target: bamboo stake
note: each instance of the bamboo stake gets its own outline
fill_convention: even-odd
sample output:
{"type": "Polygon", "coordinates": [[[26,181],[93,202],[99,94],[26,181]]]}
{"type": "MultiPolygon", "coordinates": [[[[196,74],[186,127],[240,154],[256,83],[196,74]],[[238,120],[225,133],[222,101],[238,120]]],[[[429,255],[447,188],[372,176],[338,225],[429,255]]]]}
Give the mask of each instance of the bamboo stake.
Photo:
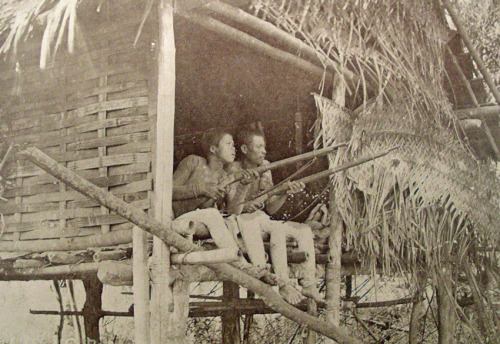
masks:
{"type": "Polygon", "coordinates": [[[133,231],[133,289],[134,311],[134,333],[135,343],[150,343],[150,329],[149,278],[148,263],[147,259],[148,255],[147,248],[147,233],[137,226],[134,226],[133,231]]]}
{"type": "MultiPolygon", "coordinates": [[[[202,249],[171,230],[169,226],[148,217],[143,211],[133,207],[110,193],[97,187],[80,176],[59,164],[36,148],[28,148],[19,154],[29,159],[56,178],[102,205],[117,213],[148,232],[156,236],[169,245],[176,247],[180,251],[194,251],[202,249]]],[[[360,343],[359,339],[346,334],[343,330],[324,321],[311,316],[301,311],[284,301],[279,294],[269,286],[230,264],[221,263],[217,264],[207,264],[207,266],[217,272],[222,278],[226,278],[247,288],[260,295],[266,304],[279,313],[292,320],[302,324],[328,337],[336,340],[340,343],[360,343]]]]}
{"type": "Polygon", "coordinates": [[[443,5],[447,10],[455,25],[459,34],[467,47],[472,57],[476,63],[479,69],[496,100],[497,104],[500,104],[500,93],[496,87],[494,82],[490,74],[481,58],[476,50],[473,45],[457,13],[453,7],[449,0],[441,0],[443,5]]]}

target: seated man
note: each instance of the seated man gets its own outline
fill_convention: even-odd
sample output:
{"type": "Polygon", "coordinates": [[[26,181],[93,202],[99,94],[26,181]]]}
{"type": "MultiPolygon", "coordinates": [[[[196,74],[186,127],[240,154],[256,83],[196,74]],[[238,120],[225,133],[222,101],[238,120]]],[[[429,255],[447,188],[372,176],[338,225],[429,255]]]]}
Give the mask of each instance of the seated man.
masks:
{"type": "MultiPolygon", "coordinates": [[[[310,226],[298,223],[271,220],[267,214],[260,210],[265,208],[269,214],[274,214],[284,203],[288,195],[276,196],[266,200],[258,199],[244,206],[241,199],[248,200],[265,190],[273,186],[271,171],[267,171],[256,180],[246,185],[242,184],[232,187],[228,195],[227,211],[231,214],[243,214],[238,217],[238,224],[252,264],[264,267],[266,263],[262,236],[269,234],[271,246],[270,251],[272,263],[277,276],[286,283],[280,286],[280,294],[290,303],[294,304],[300,302],[301,294],[290,284],[287,267],[286,236],[291,237],[297,241],[299,249],[308,253],[308,259],[299,265],[299,282],[303,288],[303,294],[317,300],[322,299],[317,289],[315,254],[313,236],[310,226]]],[[[238,136],[241,153],[241,160],[230,165],[226,170],[230,173],[235,173],[244,169],[251,169],[267,163],[264,159],[266,154],[265,136],[259,131],[253,130],[242,130],[238,136]]],[[[290,183],[290,194],[302,189],[303,185],[295,183],[290,183]]]]}
{"type": "MultiPolygon", "coordinates": [[[[202,136],[202,149],[204,157],[195,155],[190,155],[181,161],[173,175],[173,189],[172,197],[174,214],[177,220],[181,219],[195,221],[204,224],[208,229],[212,238],[218,247],[234,251],[234,256],[240,252],[234,236],[237,231],[237,224],[234,216],[223,218],[219,210],[222,206],[226,193],[226,189],[218,185],[226,179],[230,178],[224,168],[234,161],[236,153],[232,136],[227,132],[220,130],[209,130],[202,136]]],[[[244,170],[244,179],[240,182],[244,185],[254,180],[258,175],[244,170]]]]}

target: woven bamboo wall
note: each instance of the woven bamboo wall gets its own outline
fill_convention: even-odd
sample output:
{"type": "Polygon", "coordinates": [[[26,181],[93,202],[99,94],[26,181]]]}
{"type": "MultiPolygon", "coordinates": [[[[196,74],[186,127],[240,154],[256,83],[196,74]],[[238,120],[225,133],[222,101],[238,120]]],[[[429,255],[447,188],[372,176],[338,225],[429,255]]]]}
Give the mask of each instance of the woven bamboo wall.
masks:
{"type": "MultiPolygon", "coordinates": [[[[118,20],[120,14],[103,11],[82,19],[77,32],[75,53],[70,55],[61,47],[54,60],[46,70],[39,70],[40,33],[35,32],[34,37],[18,53],[18,65],[9,61],[0,65],[1,93],[6,96],[1,98],[0,128],[4,145],[12,143],[22,146],[36,146],[70,169],[139,208],[147,210],[152,206],[148,193],[152,190],[150,129],[153,122],[149,113],[148,88],[150,74],[148,66],[150,40],[143,38],[135,48],[133,44],[140,16],[128,21],[118,20]]],[[[1,174],[15,185],[2,194],[9,202],[0,204],[6,225],[0,239],[6,241],[42,239],[91,235],[103,231],[131,228],[131,224],[75,191],[68,188],[26,160],[12,159],[1,174]]],[[[132,11],[130,7],[121,11],[132,11]]]]}

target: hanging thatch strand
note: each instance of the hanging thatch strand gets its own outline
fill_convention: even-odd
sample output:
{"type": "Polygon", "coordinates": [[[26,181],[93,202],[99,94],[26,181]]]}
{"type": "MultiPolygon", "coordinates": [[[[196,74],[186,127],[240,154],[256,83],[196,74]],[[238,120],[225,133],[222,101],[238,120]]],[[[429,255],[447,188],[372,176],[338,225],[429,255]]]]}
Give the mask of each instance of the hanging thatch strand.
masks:
{"type": "Polygon", "coordinates": [[[60,0],[54,3],[49,0],[31,0],[29,1],[14,1],[2,3],[2,14],[0,14],[0,35],[5,31],[9,31],[7,37],[0,47],[0,54],[5,53],[11,50],[15,57],[19,43],[33,28],[35,18],[44,21],[44,31],[41,45],[40,64],[40,68],[45,68],[50,61],[49,59],[54,57],[63,40],[67,29],[68,52],[74,52],[74,46],[76,22],[76,10],[79,0],[60,0]]]}

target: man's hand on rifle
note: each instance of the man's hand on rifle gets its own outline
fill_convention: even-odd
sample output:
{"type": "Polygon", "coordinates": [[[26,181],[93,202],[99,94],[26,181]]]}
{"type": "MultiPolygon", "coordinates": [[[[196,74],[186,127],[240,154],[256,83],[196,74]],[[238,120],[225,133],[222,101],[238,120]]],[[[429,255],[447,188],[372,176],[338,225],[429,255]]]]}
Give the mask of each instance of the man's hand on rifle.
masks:
{"type": "Polygon", "coordinates": [[[255,211],[263,209],[265,205],[264,200],[264,199],[260,197],[244,205],[243,209],[243,213],[248,213],[255,212],[255,211]]]}
{"type": "Polygon", "coordinates": [[[293,181],[289,181],[288,183],[287,181],[288,189],[286,193],[289,195],[297,193],[303,191],[305,187],[305,184],[301,182],[293,181]]]}
{"type": "Polygon", "coordinates": [[[243,179],[241,179],[240,183],[244,185],[247,185],[253,182],[258,179],[260,175],[259,174],[257,171],[253,170],[246,169],[242,171],[243,177],[243,179]]]}
{"type": "Polygon", "coordinates": [[[202,196],[206,196],[213,199],[219,199],[224,197],[226,193],[226,188],[217,184],[218,183],[210,182],[205,182],[200,185],[200,193],[202,196]]]}

